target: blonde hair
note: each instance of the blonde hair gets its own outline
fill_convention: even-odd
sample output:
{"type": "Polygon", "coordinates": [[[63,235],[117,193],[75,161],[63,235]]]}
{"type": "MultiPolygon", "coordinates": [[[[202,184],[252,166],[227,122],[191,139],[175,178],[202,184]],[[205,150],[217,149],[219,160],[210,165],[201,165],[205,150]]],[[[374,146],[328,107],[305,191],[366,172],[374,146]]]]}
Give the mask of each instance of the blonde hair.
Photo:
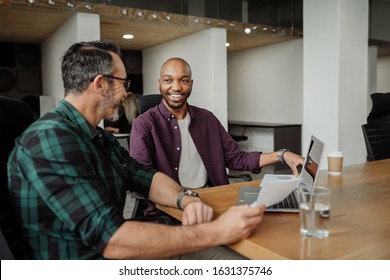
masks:
{"type": "Polygon", "coordinates": [[[136,96],[132,92],[128,92],[128,94],[123,101],[123,105],[125,114],[129,124],[131,125],[134,119],[136,118],[138,113],[138,109],[136,100],[136,96]]]}

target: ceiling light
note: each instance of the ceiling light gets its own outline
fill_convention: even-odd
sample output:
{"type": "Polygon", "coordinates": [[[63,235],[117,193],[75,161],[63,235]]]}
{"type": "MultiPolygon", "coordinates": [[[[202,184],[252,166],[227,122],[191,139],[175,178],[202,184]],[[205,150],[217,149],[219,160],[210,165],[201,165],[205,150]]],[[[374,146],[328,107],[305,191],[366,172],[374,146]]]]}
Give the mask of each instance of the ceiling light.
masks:
{"type": "Polygon", "coordinates": [[[143,12],[141,10],[137,10],[136,13],[137,16],[142,17],[143,16],[143,12]]]}
{"type": "Polygon", "coordinates": [[[197,18],[193,21],[198,24],[200,22],[199,18],[197,18]]]}
{"type": "Polygon", "coordinates": [[[70,2],[67,2],[67,7],[70,8],[74,8],[74,3],[70,2]]]}
{"type": "Polygon", "coordinates": [[[171,20],[171,15],[169,13],[167,16],[166,14],[166,19],[169,20],[171,20]]]}
{"type": "Polygon", "coordinates": [[[56,3],[52,0],[48,0],[48,4],[52,6],[56,5],[54,4],[56,3]]]}
{"type": "Polygon", "coordinates": [[[244,29],[244,31],[246,34],[250,34],[251,32],[251,28],[247,27],[244,29]]]}
{"type": "Polygon", "coordinates": [[[153,12],[151,16],[154,20],[155,19],[157,18],[157,13],[153,12]]]}
{"type": "Polygon", "coordinates": [[[125,34],[124,33],[123,38],[129,40],[134,38],[134,35],[130,34],[125,34]]]}
{"type": "Polygon", "coordinates": [[[230,43],[226,42],[225,45],[227,47],[231,46],[230,45],[230,43]]]}
{"type": "Polygon", "coordinates": [[[34,5],[36,1],[37,0],[27,0],[27,1],[30,5],[34,5]]]}
{"type": "Polygon", "coordinates": [[[85,9],[90,10],[92,10],[92,6],[87,4],[85,5],[85,9]]]}
{"type": "Polygon", "coordinates": [[[211,23],[210,19],[209,21],[208,19],[206,22],[207,25],[210,25],[211,23]]]}
{"type": "Polygon", "coordinates": [[[127,13],[127,9],[122,9],[121,12],[123,15],[127,15],[128,11],[127,13]]]}

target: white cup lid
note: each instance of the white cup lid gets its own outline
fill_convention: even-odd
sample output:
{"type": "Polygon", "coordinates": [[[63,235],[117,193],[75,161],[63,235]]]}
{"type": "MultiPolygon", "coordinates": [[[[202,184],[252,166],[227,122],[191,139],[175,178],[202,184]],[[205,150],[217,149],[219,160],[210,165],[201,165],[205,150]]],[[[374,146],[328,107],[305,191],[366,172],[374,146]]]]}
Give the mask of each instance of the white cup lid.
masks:
{"type": "Polygon", "coordinates": [[[328,153],[328,156],[331,157],[343,157],[343,153],[340,151],[332,151],[328,153]]]}

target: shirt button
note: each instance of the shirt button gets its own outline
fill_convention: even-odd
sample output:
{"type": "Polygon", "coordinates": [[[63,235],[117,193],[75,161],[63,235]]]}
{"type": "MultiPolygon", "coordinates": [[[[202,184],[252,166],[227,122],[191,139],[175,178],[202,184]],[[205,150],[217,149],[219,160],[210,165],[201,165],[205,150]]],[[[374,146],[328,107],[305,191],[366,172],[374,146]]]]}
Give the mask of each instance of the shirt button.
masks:
{"type": "Polygon", "coordinates": [[[180,150],[180,147],[177,147],[177,150],[180,150]]]}
{"type": "Polygon", "coordinates": [[[178,129],[178,127],[176,126],[173,128],[178,129]]]}
{"type": "Polygon", "coordinates": [[[101,138],[104,136],[102,134],[98,134],[98,137],[101,138]]]}
{"type": "Polygon", "coordinates": [[[175,171],[179,170],[178,169],[178,167],[175,167],[175,171]]]}

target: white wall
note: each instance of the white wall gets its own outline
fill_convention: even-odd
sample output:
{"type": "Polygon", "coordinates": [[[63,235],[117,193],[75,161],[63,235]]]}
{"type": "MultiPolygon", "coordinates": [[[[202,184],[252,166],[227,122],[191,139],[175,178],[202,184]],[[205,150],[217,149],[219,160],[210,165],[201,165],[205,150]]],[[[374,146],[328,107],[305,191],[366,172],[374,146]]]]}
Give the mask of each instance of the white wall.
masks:
{"type": "Polygon", "coordinates": [[[60,100],[64,98],[64,91],[61,70],[61,59],[64,53],[74,42],[85,41],[100,40],[100,19],[99,15],[93,14],[77,13],[65,23],[51,36],[41,45],[42,55],[42,70],[43,92],[43,96],[52,96],[55,100],[55,105],[57,105],[60,100]]]}
{"type": "MultiPolygon", "coordinates": [[[[334,0],[328,1],[313,0],[304,2],[304,84],[303,145],[307,147],[309,135],[314,134],[326,143],[326,152],[330,150],[342,150],[345,156],[344,161],[346,165],[362,162],[366,159],[365,147],[361,129],[361,125],[365,122],[367,113],[368,69],[368,0],[334,0]]],[[[325,167],[325,162],[321,169],[325,167]]]]}
{"type": "Polygon", "coordinates": [[[303,55],[303,40],[299,39],[281,43],[275,44],[263,47],[234,52],[228,54],[228,110],[229,120],[242,121],[246,121],[288,123],[302,123],[302,88],[303,72],[302,67],[303,55]]]}
{"type": "Polygon", "coordinates": [[[192,94],[189,100],[190,104],[208,109],[213,112],[225,127],[227,127],[227,62],[225,42],[226,42],[226,30],[222,29],[212,28],[163,44],[147,49],[143,51],[143,82],[144,94],[159,93],[158,85],[158,81],[161,65],[168,59],[172,57],[180,57],[186,60],[191,66],[194,82],[192,94]]]}
{"type": "Polygon", "coordinates": [[[387,56],[383,57],[379,57],[377,61],[377,92],[390,92],[390,56],[387,56]]]}
{"type": "MultiPolygon", "coordinates": [[[[234,52],[228,54],[228,119],[234,121],[243,121],[298,124],[302,124],[303,98],[302,91],[303,69],[303,39],[298,39],[290,41],[257,48],[234,52]]],[[[261,128],[246,128],[245,133],[249,140],[238,142],[243,150],[256,151],[270,152],[274,150],[273,133],[271,129],[261,128]]],[[[242,128],[234,127],[230,130],[232,134],[239,135],[243,132],[242,128]]]]}

